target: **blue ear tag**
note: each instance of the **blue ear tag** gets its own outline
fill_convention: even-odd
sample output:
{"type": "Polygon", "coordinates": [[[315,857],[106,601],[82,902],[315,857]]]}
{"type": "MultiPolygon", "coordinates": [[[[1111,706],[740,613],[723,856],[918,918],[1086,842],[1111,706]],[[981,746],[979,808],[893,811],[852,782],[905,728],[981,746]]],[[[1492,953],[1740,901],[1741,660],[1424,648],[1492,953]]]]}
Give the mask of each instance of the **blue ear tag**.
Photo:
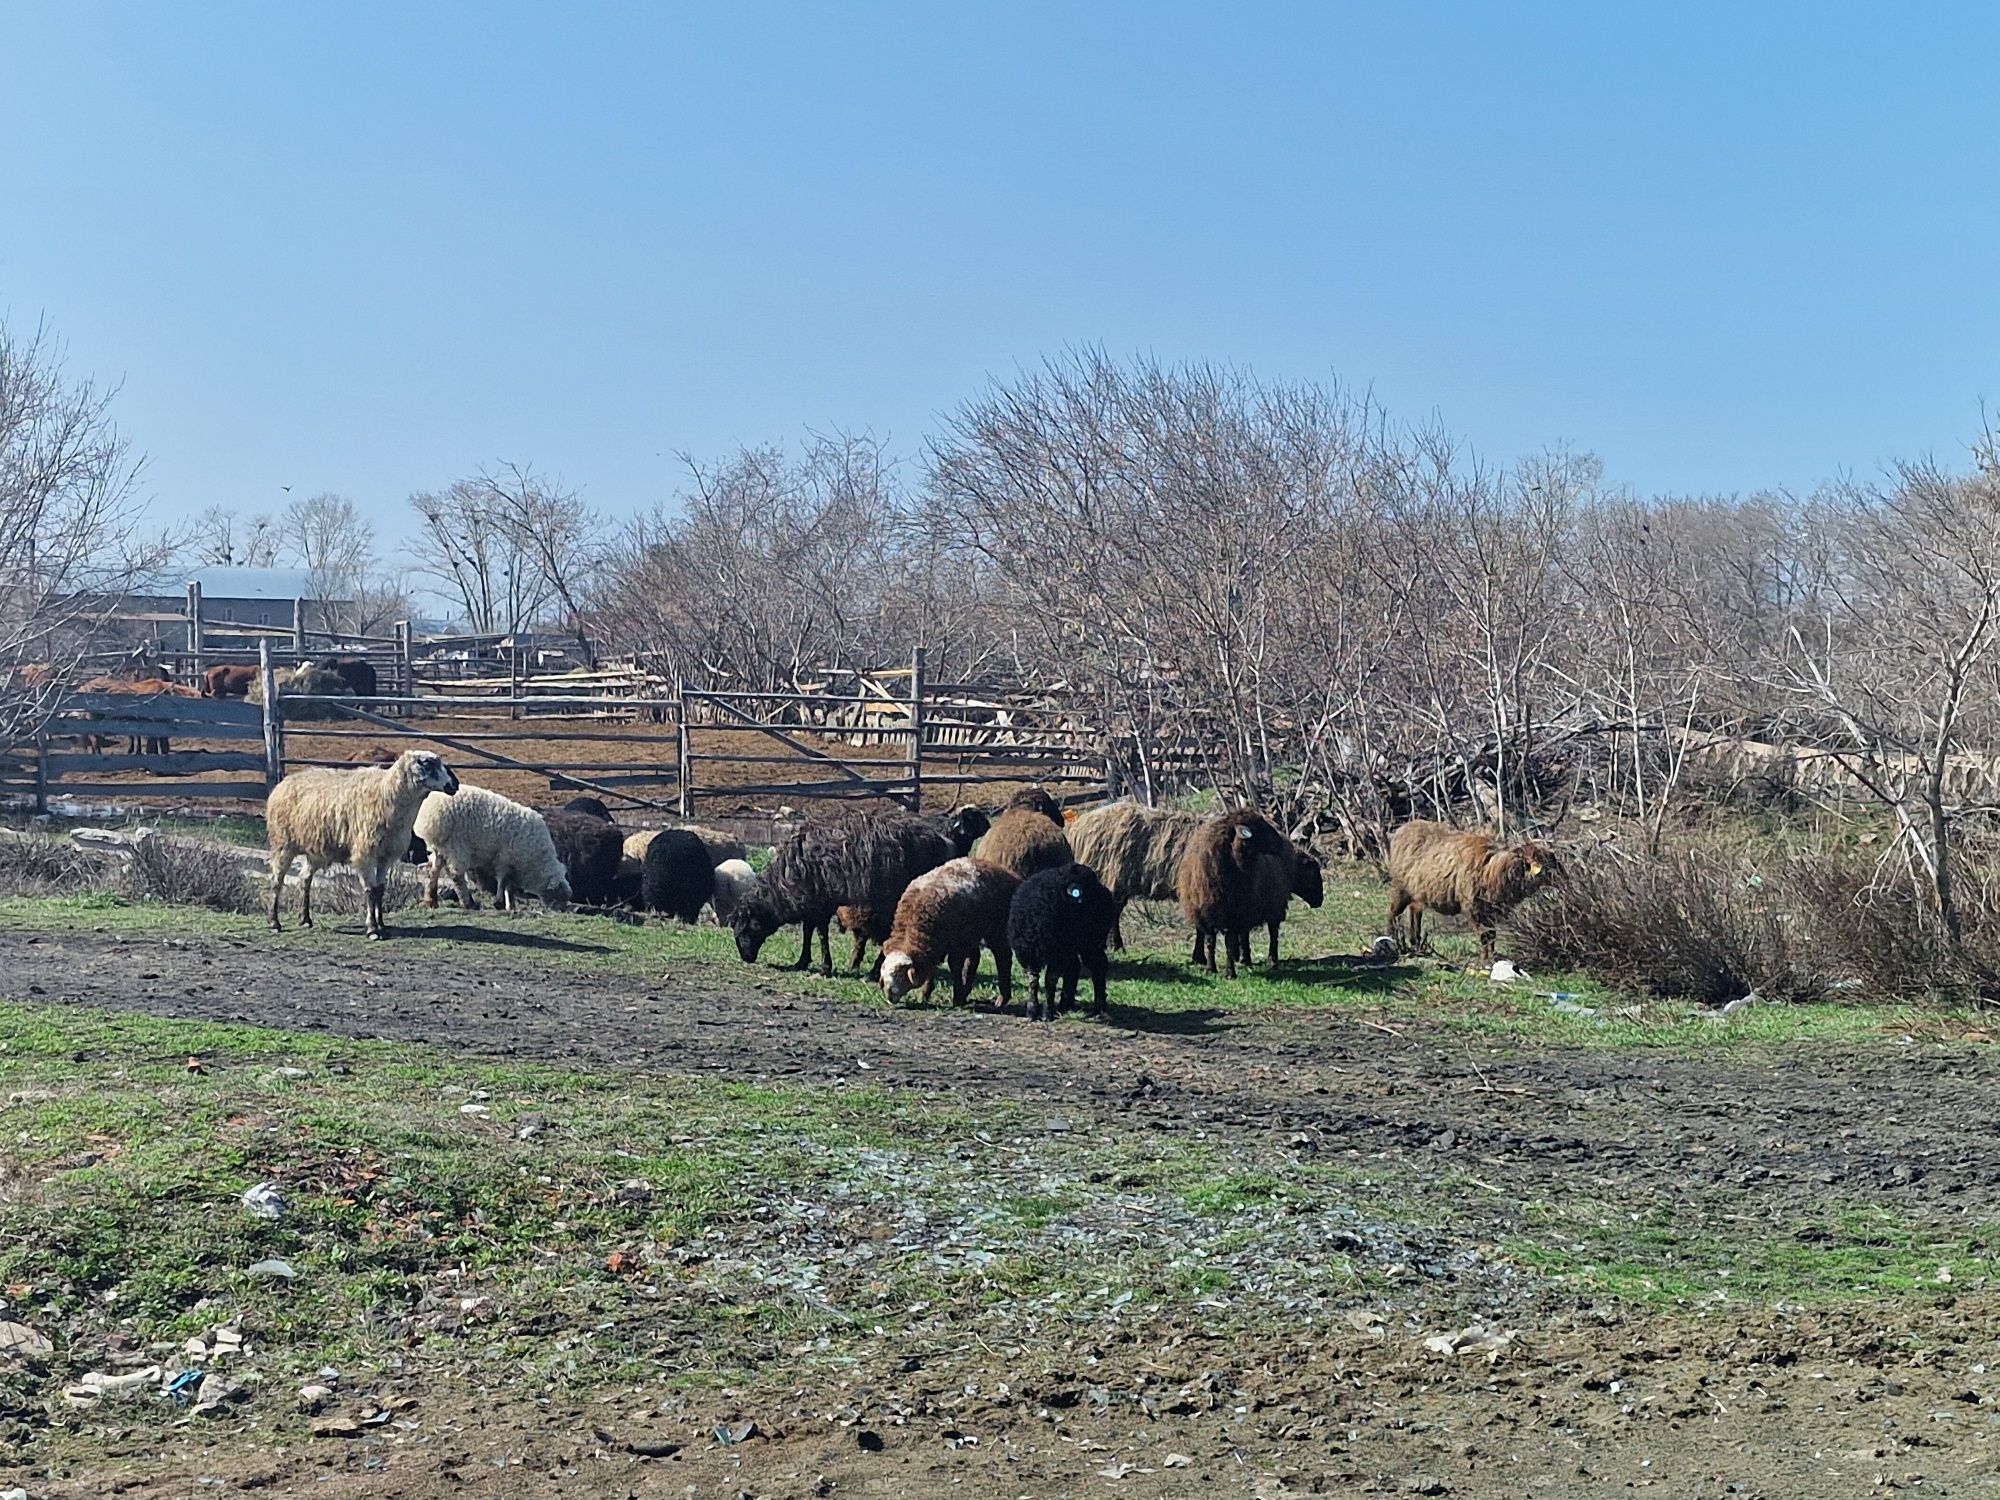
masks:
{"type": "Polygon", "coordinates": [[[1068,894],[1074,899],[1081,899],[1083,892],[1081,887],[1073,885],[1069,889],[1068,894]]]}

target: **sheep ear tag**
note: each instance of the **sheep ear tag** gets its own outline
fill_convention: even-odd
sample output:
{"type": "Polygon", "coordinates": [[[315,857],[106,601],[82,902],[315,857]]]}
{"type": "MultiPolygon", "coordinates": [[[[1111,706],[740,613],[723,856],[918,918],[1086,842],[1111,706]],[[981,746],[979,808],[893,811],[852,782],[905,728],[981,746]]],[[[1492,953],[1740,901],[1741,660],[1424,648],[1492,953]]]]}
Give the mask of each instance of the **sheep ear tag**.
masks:
{"type": "Polygon", "coordinates": [[[1081,900],[1083,893],[1082,888],[1078,885],[1073,885],[1068,888],[1068,894],[1072,899],[1081,900]]]}
{"type": "Polygon", "coordinates": [[[1237,838],[1247,840],[1253,836],[1250,828],[1241,825],[1237,830],[1237,838]]]}
{"type": "Polygon", "coordinates": [[[1532,862],[1529,866],[1529,874],[1532,876],[1537,876],[1542,872],[1543,866],[1540,862],[1532,862]]]}

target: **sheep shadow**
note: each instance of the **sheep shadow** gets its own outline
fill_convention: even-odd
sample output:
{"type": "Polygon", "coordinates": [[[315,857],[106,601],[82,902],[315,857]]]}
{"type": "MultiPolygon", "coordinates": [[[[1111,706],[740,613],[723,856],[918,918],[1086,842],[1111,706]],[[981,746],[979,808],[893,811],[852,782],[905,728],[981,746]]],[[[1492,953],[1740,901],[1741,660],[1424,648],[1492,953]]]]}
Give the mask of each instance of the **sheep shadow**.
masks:
{"type": "Polygon", "coordinates": [[[1112,953],[1109,958],[1109,972],[1112,979],[1169,985],[1201,985],[1209,982],[1209,977],[1186,960],[1112,953]]]}
{"type": "MultiPolygon", "coordinates": [[[[1218,1008],[1209,1007],[1178,1010],[1160,1010],[1118,1003],[1114,990],[1107,997],[1106,1011],[1098,1021],[1103,1024],[1139,1033],[1195,1037],[1217,1035],[1244,1025],[1243,1015],[1218,1008]]],[[[1086,1019],[1090,1019],[1086,1000],[1080,1010],[1086,1019]]]]}
{"type": "Polygon", "coordinates": [[[1285,960],[1281,965],[1277,977],[1307,983],[1334,986],[1351,993],[1386,994],[1406,984],[1422,981],[1426,972],[1424,966],[1406,961],[1385,963],[1365,957],[1342,955],[1329,955],[1322,958],[1285,960]]]}
{"type": "Polygon", "coordinates": [[[391,928],[391,936],[424,940],[461,942],[467,944],[577,954],[607,954],[613,950],[600,944],[578,942],[532,932],[458,923],[391,928]]]}

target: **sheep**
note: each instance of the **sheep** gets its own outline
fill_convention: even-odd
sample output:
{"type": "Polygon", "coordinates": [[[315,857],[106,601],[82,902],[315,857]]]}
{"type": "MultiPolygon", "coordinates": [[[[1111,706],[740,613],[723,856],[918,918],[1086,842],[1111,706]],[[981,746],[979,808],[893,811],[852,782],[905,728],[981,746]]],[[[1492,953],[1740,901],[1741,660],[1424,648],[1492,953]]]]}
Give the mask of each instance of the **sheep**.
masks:
{"type": "MultiPolygon", "coordinates": [[[[693,834],[701,840],[707,851],[712,865],[718,865],[727,860],[746,858],[747,850],[742,841],[722,831],[698,825],[680,825],[682,830],[693,834]]],[[[661,830],[643,829],[630,834],[625,838],[625,854],[628,859],[642,861],[647,847],[661,830]]]]}
{"type": "Polygon", "coordinates": [[[713,873],[712,905],[719,923],[727,925],[741,902],[757,885],[758,877],[752,866],[745,860],[731,858],[715,866],[713,873]]]}
{"type": "Polygon", "coordinates": [[[370,698],[378,695],[378,678],[374,666],[362,657],[334,657],[318,665],[340,678],[347,692],[357,697],[370,698]]]}
{"type": "Polygon", "coordinates": [[[1062,806],[1042,787],[1028,787],[1015,792],[1003,806],[1002,813],[1018,809],[1023,809],[1039,813],[1060,828],[1065,822],[1062,806]]]}
{"type": "Polygon", "coordinates": [[[567,871],[572,899],[583,905],[602,907],[616,904],[617,880],[623,857],[622,839],[616,826],[587,813],[566,808],[542,814],[554,846],[567,871]]]}
{"type": "Polygon", "coordinates": [[[252,683],[258,677],[258,668],[251,666],[216,665],[206,669],[203,674],[202,696],[222,699],[247,697],[252,683]]]}
{"type": "Polygon", "coordinates": [[[580,795],[565,803],[561,811],[585,814],[607,824],[615,823],[615,819],[603,801],[595,796],[580,795]]]}
{"type": "MultiPolygon", "coordinates": [[[[1287,915],[1290,899],[1296,895],[1314,909],[1322,905],[1324,898],[1323,871],[1317,858],[1297,842],[1288,842],[1278,857],[1259,859],[1255,871],[1255,910],[1252,926],[1267,925],[1269,934],[1268,968],[1275,971],[1279,960],[1279,930],[1287,915]]],[[[1246,929],[1237,957],[1246,967],[1252,962],[1249,946],[1249,933],[1246,929]]]]}
{"type": "Polygon", "coordinates": [[[1531,840],[1507,848],[1486,832],[1464,832],[1433,821],[1412,821],[1396,829],[1390,840],[1388,867],[1391,889],[1387,931],[1394,940],[1404,911],[1409,911],[1408,952],[1422,948],[1422,916],[1426,910],[1467,917],[1479,935],[1482,962],[1493,961],[1498,925],[1514,907],[1543,888],[1557,872],[1557,863],[1548,848],[1531,840]]]}
{"type": "Polygon", "coordinates": [[[1101,1015],[1106,1011],[1106,942],[1119,912],[1117,900],[1088,866],[1080,862],[1039,872],[1022,882],[1012,901],[1008,923],[1008,944],[1030,979],[1027,1012],[1029,1019],[1053,1020],[1059,1008],[1074,1007],[1080,970],[1087,967],[1093,979],[1093,1013],[1101,1015]],[[1045,988],[1041,979],[1045,969],[1048,976],[1045,988]],[[1058,981],[1063,989],[1058,1002],[1058,981]]]}
{"type": "MultiPolygon", "coordinates": [[[[893,909],[855,905],[843,905],[836,910],[836,920],[841,929],[854,937],[849,971],[859,972],[868,942],[882,943],[888,937],[893,920],[893,909]]],[[[948,813],[929,815],[925,820],[948,839],[953,857],[965,857],[992,826],[990,817],[976,805],[965,804],[948,813]]]]}
{"type": "Polygon", "coordinates": [[[884,915],[883,909],[855,904],[847,904],[836,908],[835,919],[842,930],[853,936],[853,946],[849,970],[859,972],[868,942],[883,943],[889,935],[893,920],[893,910],[884,915]]]}
{"type": "Polygon", "coordinates": [[[648,911],[669,914],[690,925],[698,919],[701,909],[712,899],[714,887],[713,867],[701,838],[684,829],[665,829],[649,842],[642,862],[641,905],[648,911]]]}
{"type": "Polygon", "coordinates": [[[822,974],[832,974],[829,928],[838,907],[849,904],[891,913],[910,880],[954,857],[947,837],[926,821],[901,810],[874,811],[849,809],[800,826],[778,849],[757,888],[739,903],[730,920],[741,958],[754,963],[764,942],[781,927],[800,922],[804,937],[798,968],[809,967],[813,935],[819,935],[822,974]]]}
{"type": "Polygon", "coordinates": [[[1090,867],[1112,893],[1119,910],[1111,935],[1112,946],[1123,952],[1122,918],[1126,904],[1135,899],[1174,900],[1178,898],[1177,872],[1189,837],[1202,820],[1197,813],[1149,807],[1127,800],[1096,807],[1080,815],[1069,827],[1068,835],[1077,861],[1090,867]]]}
{"type": "Polygon", "coordinates": [[[466,784],[454,797],[427,797],[417,814],[413,830],[430,848],[426,903],[436,908],[440,879],[448,874],[464,910],[478,910],[478,903],[467,886],[467,876],[491,881],[497,907],[512,912],[517,888],[536,895],[549,905],[566,905],[572,894],[564,864],[558,856],[548,825],[536,811],[488,789],[466,784]]]}
{"type": "Polygon", "coordinates": [[[1058,815],[1053,819],[1034,806],[1010,806],[995,820],[979,846],[979,857],[1010,871],[1018,878],[1025,878],[1041,870],[1066,866],[1076,859],[1058,815]]]}
{"type": "Polygon", "coordinates": [[[1012,1003],[1012,959],[1008,933],[1009,912],[1021,881],[1009,871],[981,859],[966,857],[949,861],[914,878],[897,903],[892,930],[883,947],[880,979],[886,998],[893,1004],[918,986],[928,1000],[942,961],[952,981],[954,1004],[963,1003],[976,976],[982,947],[993,950],[998,976],[1001,1007],[1012,1003]]]}
{"type": "Polygon", "coordinates": [[[1176,877],[1182,912],[1195,930],[1193,963],[1215,974],[1215,938],[1223,935],[1227,977],[1237,978],[1237,952],[1247,952],[1248,932],[1257,921],[1256,864],[1261,859],[1281,859],[1287,843],[1273,826],[1256,811],[1243,807],[1204,821],[1191,834],[1176,877]]]}
{"type": "Polygon", "coordinates": [[[434,752],[406,751],[387,768],[350,770],[306,769],[287,776],[270,792],[265,805],[273,887],[269,926],[281,932],[279,913],[285,876],[297,855],[304,854],[308,865],[301,886],[300,925],[311,927],[310,893],[313,874],[327,865],[345,863],[353,867],[366,889],[366,931],[371,940],[386,936],[382,901],[387,868],[408,848],[415,819],[432,792],[451,797],[461,789],[457,777],[434,752]]]}
{"type": "Polygon", "coordinates": [[[991,829],[992,821],[985,811],[973,804],[964,804],[947,813],[930,815],[928,820],[950,841],[955,857],[963,857],[970,854],[977,841],[991,829]]]}

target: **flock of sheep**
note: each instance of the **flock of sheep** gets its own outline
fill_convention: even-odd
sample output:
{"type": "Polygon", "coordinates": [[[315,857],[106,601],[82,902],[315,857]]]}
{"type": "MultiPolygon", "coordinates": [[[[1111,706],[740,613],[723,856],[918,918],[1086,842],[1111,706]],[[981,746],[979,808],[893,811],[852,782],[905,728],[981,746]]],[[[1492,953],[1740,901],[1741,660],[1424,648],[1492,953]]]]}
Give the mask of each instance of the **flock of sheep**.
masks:
{"type": "MultiPolygon", "coordinates": [[[[1277,965],[1280,929],[1294,897],[1318,907],[1324,897],[1321,867],[1312,854],[1247,807],[1208,816],[1117,801],[1070,817],[1042,790],[1021,791],[993,819],[971,805],[927,817],[896,809],[850,808],[805,823],[778,846],[761,878],[745,863],[742,844],[709,830],[679,828],[624,834],[601,802],[587,796],[543,814],[483,788],[463,785],[435,753],[409,750],[379,769],[304,769],[283,779],[266,802],[276,930],[286,877],[303,855],[300,923],[311,925],[311,877],[329,864],[351,865],[367,890],[367,935],[385,936],[381,899],[390,867],[417,851],[428,862],[430,904],[448,877],[462,905],[476,907],[471,881],[508,909],[519,892],[555,905],[632,906],[693,922],[706,904],[732,930],[741,959],[754,963],[770,937],[796,923],[803,936],[797,967],[809,967],[817,935],[822,973],[832,973],[830,927],[837,921],[854,939],[851,966],[858,969],[870,941],[880,946],[874,970],[889,1001],[949,980],[954,1002],[964,1002],[987,950],[995,959],[1001,1005],[1011,1004],[1014,962],[1029,976],[1028,1015],[1045,1020],[1074,1005],[1081,974],[1090,973],[1095,1011],[1106,1008],[1107,949],[1124,948],[1121,915],[1131,899],[1175,900],[1194,931],[1193,961],[1211,973],[1250,964],[1253,932],[1268,928],[1270,965],[1277,965]]],[[[1407,913],[1409,948],[1421,946],[1424,911],[1469,918],[1490,960],[1498,920],[1552,878],[1556,863],[1547,848],[1416,821],[1399,828],[1389,843],[1390,936],[1407,913]]]]}

